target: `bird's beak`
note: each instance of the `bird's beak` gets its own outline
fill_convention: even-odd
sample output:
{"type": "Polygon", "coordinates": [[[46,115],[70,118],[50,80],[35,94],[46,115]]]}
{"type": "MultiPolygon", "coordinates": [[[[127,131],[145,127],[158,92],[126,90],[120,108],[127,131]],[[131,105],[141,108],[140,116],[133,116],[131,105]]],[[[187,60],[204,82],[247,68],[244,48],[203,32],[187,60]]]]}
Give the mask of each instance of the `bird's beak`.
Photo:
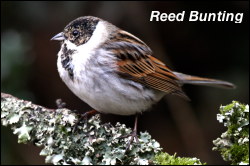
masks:
{"type": "Polygon", "coordinates": [[[52,40],[56,40],[60,41],[65,40],[64,34],[65,33],[61,32],[59,33],[52,38],[50,39],[52,40]]]}

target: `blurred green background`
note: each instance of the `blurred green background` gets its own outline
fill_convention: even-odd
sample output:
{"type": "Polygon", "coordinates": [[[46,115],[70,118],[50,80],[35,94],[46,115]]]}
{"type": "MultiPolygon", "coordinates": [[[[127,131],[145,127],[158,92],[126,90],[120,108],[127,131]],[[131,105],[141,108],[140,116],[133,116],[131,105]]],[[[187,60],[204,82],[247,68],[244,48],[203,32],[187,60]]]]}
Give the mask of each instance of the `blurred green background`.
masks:
{"type": "MultiPolygon", "coordinates": [[[[236,85],[238,89],[232,90],[186,85],[182,88],[191,99],[190,103],[177,97],[167,96],[156,105],[148,112],[139,117],[138,130],[143,131],[147,130],[161,145],[165,151],[171,154],[177,152],[178,156],[196,157],[209,164],[225,164],[218,152],[212,152],[212,140],[216,139],[226,129],[216,121],[216,116],[220,105],[229,104],[233,99],[247,104],[249,100],[249,1],[214,2],[146,2],[85,2],[1,2],[1,91],[26,100],[30,100],[37,104],[50,108],[56,108],[55,99],[60,98],[67,103],[67,107],[83,112],[92,109],[75,96],[59,78],[56,65],[57,53],[60,47],[59,43],[49,40],[56,34],[62,31],[67,24],[74,19],[81,16],[92,15],[102,18],[135,35],[148,44],[154,52],[154,56],[166,63],[169,67],[177,71],[193,75],[204,76],[230,81],[236,85]],[[236,13],[244,13],[243,23],[239,24],[232,22],[187,22],[187,16],[192,9],[201,12],[213,12],[224,11],[236,13]],[[168,13],[186,11],[186,22],[149,22],[151,10],[157,10],[168,13]]],[[[1,127],[1,164],[44,164],[44,157],[39,156],[40,148],[30,145],[17,144],[17,137],[13,135],[9,127],[1,127]]],[[[110,122],[114,124],[119,121],[131,127],[135,121],[133,116],[102,115],[103,122],[110,122]]]]}

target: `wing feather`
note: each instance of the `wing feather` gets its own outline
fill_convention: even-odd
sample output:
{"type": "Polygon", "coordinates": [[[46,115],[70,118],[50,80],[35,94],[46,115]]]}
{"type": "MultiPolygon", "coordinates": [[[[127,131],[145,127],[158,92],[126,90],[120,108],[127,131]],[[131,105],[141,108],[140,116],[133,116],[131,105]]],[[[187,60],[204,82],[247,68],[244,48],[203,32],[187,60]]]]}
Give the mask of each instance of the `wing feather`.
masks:
{"type": "Polygon", "coordinates": [[[129,33],[121,30],[117,31],[117,36],[111,37],[108,43],[104,44],[105,48],[110,51],[117,57],[118,61],[117,63],[118,67],[118,72],[130,75],[129,79],[140,83],[151,88],[155,89],[171,94],[175,94],[188,99],[188,98],[182,90],[178,82],[178,78],[164,63],[152,56],[152,51],[146,44],[136,37],[129,33]]]}

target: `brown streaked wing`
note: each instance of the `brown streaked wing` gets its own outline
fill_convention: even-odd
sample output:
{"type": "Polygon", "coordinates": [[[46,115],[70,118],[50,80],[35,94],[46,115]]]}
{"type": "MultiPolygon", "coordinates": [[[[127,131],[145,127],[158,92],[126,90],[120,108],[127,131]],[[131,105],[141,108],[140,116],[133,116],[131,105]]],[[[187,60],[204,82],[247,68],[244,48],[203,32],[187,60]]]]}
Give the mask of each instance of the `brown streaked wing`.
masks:
{"type": "Polygon", "coordinates": [[[130,79],[139,82],[147,86],[167,93],[172,94],[178,95],[187,99],[189,99],[182,90],[180,86],[177,82],[178,78],[164,63],[152,56],[152,52],[150,48],[144,43],[139,39],[127,32],[123,31],[119,31],[117,37],[113,37],[108,43],[104,45],[105,48],[114,53],[118,59],[117,65],[119,66],[118,71],[119,72],[131,75],[130,79]]]}

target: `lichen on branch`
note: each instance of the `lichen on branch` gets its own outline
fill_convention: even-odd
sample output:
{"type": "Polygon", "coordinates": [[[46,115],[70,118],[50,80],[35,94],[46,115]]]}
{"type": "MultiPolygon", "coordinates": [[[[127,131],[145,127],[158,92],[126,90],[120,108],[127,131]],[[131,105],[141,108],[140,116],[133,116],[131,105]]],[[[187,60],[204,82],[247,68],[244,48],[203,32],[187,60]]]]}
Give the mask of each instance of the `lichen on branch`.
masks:
{"type": "Polygon", "coordinates": [[[11,126],[13,133],[18,135],[18,143],[24,143],[33,142],[35,145],[44,147],[43,148],[39,155],[46,156],[46,163],[61,164],[75,164],[79,165],[84,164],[132,164],[147,164],[151,163],[154,156],[161,151],[160,145],[146,132],[139,134],[139,143],[133,143],[129,150],[125,152],[126,147],[131,137],[121,139],[119,137],[130,133],[131,129],[118,122],[114,127],[109,123],[101,124],[99,113],[86,121],[83,120],[76,123],[79,120],[80,116],[68,109],[50,109],[37,105],[33,104],[30,102],[18,99],[8,94],[1,93],[1,123],[5,126],[11,126]]]}
{"type": "Polygon", "coordinates": [[[222,133],[221,137],[213,141],[215,147],[212,149],[220,152],[222,156],[225,161],[231,161],[233,165],[249,165],[249,106],[247,105],[242,104],[236,101],[233,101],[232,103],[225,106],[221,106],[220,108],[220,112],[217,116],[217,120],[221,123],[223,123],[226,128],[227,126],[227,131],[223,133],[222,133]]]}
{"type": "Polygon", "coordinates": [[[118,122],[114,127],[109,123],[102,124],[99,113],[86,121],[73,111],[64,108],[58,109],[49,109],[17,98],[5,93],[1,93],[1,123],[5,126],[10,126],[14,134],[18,134],[18,143],[28,143],[33,142],[36,146],[43,147],[39,155],[45,156],[45,162],[57,165],[75,164],[76,165],[135,165],[162,164],[173,165],[180,162],[182,165],[202,164],[199,159],[195,158],[177,157],[176,154],[172,155],[165,153],[163,153],[159,143],[153,139],[151,137],[147,132],[140,132],[139,139],[139,143],[134,142],[126,152],[126,149],[131,137],[121,138],[120,137],[131,133],[131,129],[118,122]]]}

